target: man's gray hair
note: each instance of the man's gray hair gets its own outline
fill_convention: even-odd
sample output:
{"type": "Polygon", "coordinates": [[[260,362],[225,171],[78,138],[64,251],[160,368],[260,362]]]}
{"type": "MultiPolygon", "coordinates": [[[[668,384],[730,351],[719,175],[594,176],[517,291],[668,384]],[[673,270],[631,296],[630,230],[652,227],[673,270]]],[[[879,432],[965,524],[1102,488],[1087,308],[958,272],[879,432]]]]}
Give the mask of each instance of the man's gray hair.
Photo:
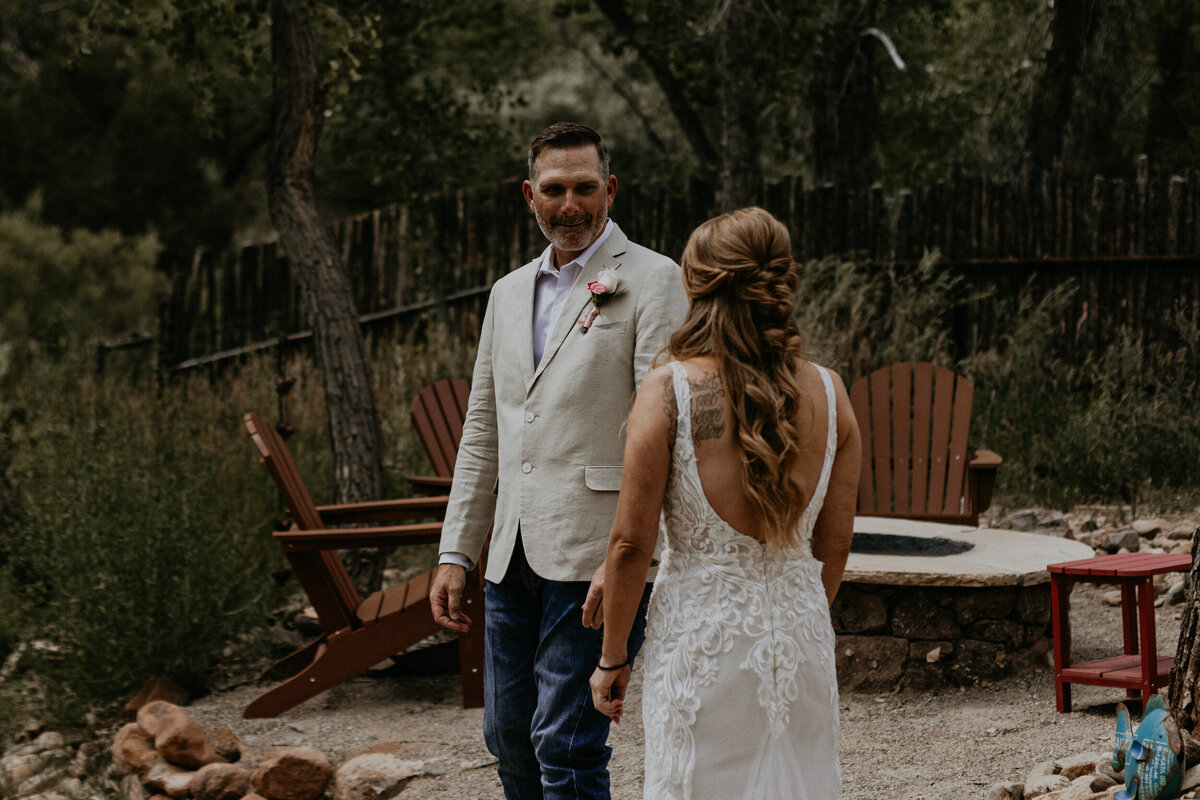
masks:
{"type": "Polygon", "coordinates": [[[592,128],[574,122],[558,122],[548,127],[533,139],[528,152],[527,163],[529,180],[535,183],[537,174],[537,158],[545,149],[565,149],[591,144],[597,148],[602,182],[607,183],[611,167],[609,154],[598,133],[592,128]]]}

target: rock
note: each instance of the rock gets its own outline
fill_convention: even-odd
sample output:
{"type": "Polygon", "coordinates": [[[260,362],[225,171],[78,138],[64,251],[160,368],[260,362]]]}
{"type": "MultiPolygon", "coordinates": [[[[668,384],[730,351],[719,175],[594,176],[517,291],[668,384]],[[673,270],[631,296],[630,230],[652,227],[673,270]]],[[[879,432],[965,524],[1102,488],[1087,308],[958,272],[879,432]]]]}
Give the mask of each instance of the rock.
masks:
{"type": "Polygon", "coordinates": [[[898,684],[908,656],[908,640],[896,637],[838,635],[836,639],[835,661],[839,690],[847,692],[867,692],[890,691],[898,684]]]}
{"type": "Polygon", "coordinates": [[[1060,789],[1064,789],[1071,785],[1069,780],[1061,775],[1051,774],[1046,774],[1038,777],[1031,781],[1027,781],[1025,785],[1025,792],[1024,797],[1028,800],[1060,789]]]}
{"type": "Polygon", "coordinates": [[[315,800],[324,790],[333,772],[332,766],[326,756],[315,748],[297,747],[275,753],[265,759],[251,777],[251,784],[256,792],[271,800],[315,800]]]}
{"type": "Polygon", "coordinates": [[[308,640],[299,632],[287,627],[280,622],[272,627],[268,633],[268,641],[271,653],[274,657],[282,657],[304,646],[308,640]]]}
{"type": "Polygon", "coordinates": [[[174,710],[179,709],[177,705],[161,700],[156,700],[144,704],[138,711],[136,715],[136,721],[151,738],[156,736],[159,730],[161,720],[174,710]]]}
{"type": "Polygon", "coordinates": [[[1173,528],[1166,532],[1165,536],[1170,539],[1177,540],[1191,540],[1197,529],[1194,524],[1185,524],[1173,528]]]}
{"type": "Polygon", "coordinates": [[[1105,591],[1101,596],[1101,600],[1105,603],[1112,606],[1120,606],[1122,602],[1122,594],[1120,590],[1105,591]]]}
{"type": "Polygon", "coordinates": [[[212,747],[208,740],[203,726],[179,707],[173,705],[157,722],[157,730],[154,741],[155,749],[168,761],[185,767],[198,768],[221,760],[212,747]]]}
{"type": "Polygon", "coordinates": [[[1184,742],[1185,762],[1186,764],[1200,765],[1200,740],[1195,738],[1185,730],[1181,730],[1181,734],[1184,742]]]}
{"type": "Polygon", "coordinates": [[[1037,763],[1026,776],[1025,784],[1030,784],[1043,777],[1057,774],[1058,766],[1057,762],[1053,760],[1048,760],[1037,763]]]}
{"type": "Polygon", "coordinates": [[[1170,605],[1175,605],[1183,602],[1186,598],[1186,587],[1183,580],[1178,580],[1170,586],[1164,594],[1162,598],[1165,604],[1170,605]]]}
{"type": "Polygon", "coordinates": [[[1091,776],[1090,787],[1093,792],[1102,792],[1120,783],[1117,779],[1107,774],[1098,772],[1091,776]]]}
{"type": "Polygon", "coordinates": [[[1140,536],[1132,527],[1124,527],[1104,536],[1101,541],[1100,546],[1109,553],[1114,553],[1124,548],[1130,551],[1137,551],[1140,547],[1140,536]]]}
{"type": "Polygon", "coordinates": [[[185,705],[189,699],[187,691],[170,679],[162,676],[149,679],[137,694],[127,702],[124,708],[125,715],[128,720],[135,720],[140,709],[147,704],[154,701],[162,701],[179,706],[185,705]]]}
{"type": "Polygon", "coordinates": [[[230,763],[238,762],[245,754],[245,746],[237,736],[229,729],[223,726],[216,726],[208,730],[208,739],[214,750],[221,758],[230,763]]]}
{"type": "Polygon", "coordinates": [[[1024,785],[1018,782],[997,782],[988,787],[985,791],[983,796],[983,800],[1023,800],[1024,792],[1024,785]]]}
{"type": "Polygon", "coordinates": [[[915,639],[958,639],[961,635],[961,630],[953,614],[944,607],[934,602],[924,591],[906,590],[892,613],[892,630],[895,635],[915,639]]]}
{"type": "Polygon", "coordinates": [[[1048,800],[1089,800],[1094,794],[1088,785],[1084,784],[1072,784],[1064,789],[1045,795],[1048,800]]]}
{"type": "Polygon", "coordinates": [[[1010,620],[992,619],[984,619],[974,623],[967,628],[966,633],[971,638],[1005,645],[1006,649],[1011,651],[1021,644],[1024,636],[1023,627],[1018,623],[1010,620]]]}
{"type": "Polygon", "coordinates": [[[1095,774],[1097,765],[1105,757],[1097,753],[1081,753],[1077,755],[1058,760],[1058,773],[1073,781],[1081,776],[1095,774]]]}
{"type": "Polygon", "coordinates": [[[214,763],[201,768],[190,777],[190,793],[197,800],[239,800],[250,791],[250,775],[248,771],[232,764],[214,763]]]}
{"type": "Polygon", "coordinates": [[[835,632],[853,634],[877,633],[885,630],[887,623],[887,608],[884,598],[877,593],[865,591],[855,586],[844,586],[843,590],[839,592],[831,609],[831,618],[835,632]]]}
{"type": "Polygon", "coordinates": [[[948,683],[944,669],[939,665],[925,661],[909,661],[904,667],[903,673],[899,685],[902,689],[919,692],[926,692],[945,688],[948,683]]]}
{"type": "Polygon", "coordinates": [[[79,778],[69,777],[59,783],[56,788],[57,792],[75,800],[80,800],[88,795],[88,789],[79,778]]]}
{"type": "Polygon", "coordinates": [[[400,792],[412,778],[425,773],[425,762],[405,760],[388,753],[366,753],[350,759],[338,770],[334,779],[334,800],[373,800],[380,796],[390,797],[400,792]]]}
{"type": "Polygon", "coordinates": [[[18,785],[31,778],[36,774],[34,769],[27,763],[21,762],[7,770],[8,781],[14,785],[18,785]]]}
{"type": "Polygon", "coordinates": [[[124,777],[120,784],[119,793],[122,800],[146,800],[146,793],[141,779],[136,775],[131,774],[124,777]]]}
{"type": "Polygon", "coordinates": [[[991,619],[996,620],[1008,618],[1017,600],[1012,590],[992,587],[981,588],[966,589],[955,595],[953,602],[954,611],[959,624],[964,626],[981,619],[991,619]]]}
{"type": "Polygon", "coordinates": [[[1015,603],[1018,618],[1024,623],[1036,625],[1046,625],[1051,618],[1050,585],[1046,583],[1035,587],[1028,587],[1017,593],[1015,603]]]}
{"type": "Polygon", "coordinates": [[[35,741],[35,743],[40,750],[44,751],[62,749],[65,745],[65,739],[62,734],[54,731],[48,731],[39,735],[35,741]]]}
{"type": "Polygon", "coordinates": [[[1136,520],[1129,526],[1141,536],[1151,538],[1157,533],[1164,530],[1168,527],[1167,521],[1161,518],[1136,520]]]}
{"type": "Polygon", "coordinates": [[[190,791],[190,781],[194,771],[178,766],[164,759],[157,761],[144,777],[144,783],[153,789],[174,798],[186,797],[190,791]]]}
{"type": "Polygon", "coordinates": [[[1200,764],[1199,764],[1188,769],[1184,775],[1181,787],[1181,791],[1187,791],[1200,785],[1200,764]]]}
{"type": "Polygon", "coordinates": [[[999,529],[1007,529],[1019,531],[1028,531],[1034,528],[1037,524],[1037,512],[1031,509],[1027,509],[1012,513],[1003,519],[999,524],[999,529]]]}
{"type": "Polygon", "coordinates": [[[131,722],[122,727],[115,736],[112,747],[113,765],[118,776],[123,776],[133,772],[144,774],[159,757],[154,748],[153,739],[137,723],[131,722]]]}

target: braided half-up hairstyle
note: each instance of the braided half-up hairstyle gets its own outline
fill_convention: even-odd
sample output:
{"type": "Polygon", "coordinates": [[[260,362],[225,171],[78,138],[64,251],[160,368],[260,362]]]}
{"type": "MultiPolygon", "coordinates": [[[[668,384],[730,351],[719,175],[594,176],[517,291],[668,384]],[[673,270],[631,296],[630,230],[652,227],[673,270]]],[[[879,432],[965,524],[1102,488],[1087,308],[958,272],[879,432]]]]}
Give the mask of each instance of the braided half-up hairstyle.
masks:
{"type": "Polygon", "coordinates": [[[671,336],[666,350],[678,361],[703,355],[715,358],[731,405],[744,468],[741,487],[761,518],[764,541],[782,546],[793,544],[799,519],[811,492],[796,471],[803,431],[796,426],[802,399],[796,365],[802,354],[802,340],[794,318],[794,295],[798,279],[787,228],[766,210],[752,206],[724,214],[699,225],[690,236],[681,259],[683,284],[691,305],[682,326],[671,336]]]}

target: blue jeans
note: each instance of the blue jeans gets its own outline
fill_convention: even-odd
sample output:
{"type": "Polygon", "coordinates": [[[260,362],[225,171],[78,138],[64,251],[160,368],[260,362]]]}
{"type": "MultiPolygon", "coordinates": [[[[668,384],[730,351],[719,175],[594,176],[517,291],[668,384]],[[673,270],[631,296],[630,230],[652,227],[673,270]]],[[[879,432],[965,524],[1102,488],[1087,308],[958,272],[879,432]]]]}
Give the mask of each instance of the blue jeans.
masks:
{"type": "MultiPolygon", "coordinates": [[[[593,707],[588,681],[601,653],[602,632],[582,626],[582,606],[590,583],[549,581],[540,577],[529,566],[519,537],[503,581],[485,584],[485,702],[484,735],[489,750],[499,759],[498,770],[507,800],[606,800],[610,797],[607,767],[611,752],[606,743],[611,721],[593,707]]],[[[631,659],[643,642],[649,585],[642,599],[628,645],[631,659]]]]}

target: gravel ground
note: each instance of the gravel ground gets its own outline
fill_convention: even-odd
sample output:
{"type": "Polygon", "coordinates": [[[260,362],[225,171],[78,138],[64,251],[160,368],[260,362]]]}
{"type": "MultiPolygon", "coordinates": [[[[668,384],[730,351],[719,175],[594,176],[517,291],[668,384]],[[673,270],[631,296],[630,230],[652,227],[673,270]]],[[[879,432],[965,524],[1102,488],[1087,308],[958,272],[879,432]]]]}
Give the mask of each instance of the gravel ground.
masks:
{"type": "MultiPolygon", "coordinates": [[[[933,693],[843,694],[841,698],[841,762],[845,799],[887,798],[939,800],[979,797],[993,781],[1022,780],[1032,766],[1043,760],[1111,748],[1116,703],[1123,698],[1120,689],[1074,686],[1075,711],[1066,715],[1055,713],[1052,669],[1047,664],[1005,681],[933,693]]],[[[462,710],[456,674],[396,676],[393,669],[354,679],[272,720],[243,720],[240,709],[264,687],[249,685],[200,699],[188,710],[205,725],[224,725],[242,738],[254,760],[275,747],[309,745],[328,753],[335,765],[379,744],[401,744],[406,757],[427,762],[431,775],[414,779],[397,797],[426,800],[503,799],[492,758],[481,737],[482,710],[462,710]]],[[[1075,660],[1120,654],[1120,610],[1103,602],[1104,587],[1079,585],[1071,597],[1075,660]]],[[[635,673],[626,721],[610,735],[614,800],[641,798],[642,733],[640,715],[640,673],[635,673]]],[[[1182,606],[1157,609],[1159,651],[1174,654],[1182,606]]]]}

